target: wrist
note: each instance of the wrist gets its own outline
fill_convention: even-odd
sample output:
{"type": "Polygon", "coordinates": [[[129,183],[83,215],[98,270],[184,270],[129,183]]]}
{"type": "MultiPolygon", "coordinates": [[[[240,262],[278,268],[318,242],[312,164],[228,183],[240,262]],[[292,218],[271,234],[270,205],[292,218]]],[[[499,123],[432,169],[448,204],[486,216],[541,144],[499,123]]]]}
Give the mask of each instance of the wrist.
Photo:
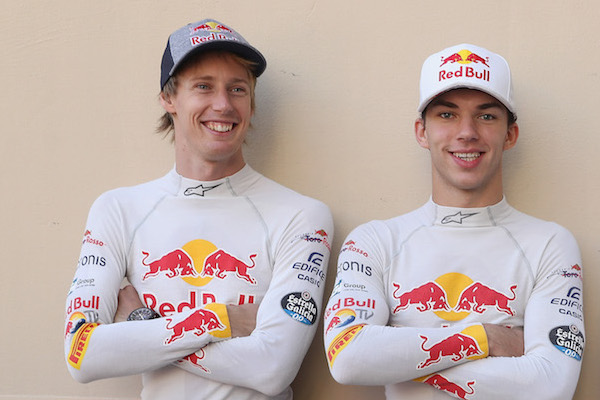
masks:
{"type": "Polygon", "coordinates": [[[132,311],[127,318],[127,321],[142,320],[148,320],[158,318],[160,318],[160,315],[152,309],[148,307],[141,307],[132,311]]]}

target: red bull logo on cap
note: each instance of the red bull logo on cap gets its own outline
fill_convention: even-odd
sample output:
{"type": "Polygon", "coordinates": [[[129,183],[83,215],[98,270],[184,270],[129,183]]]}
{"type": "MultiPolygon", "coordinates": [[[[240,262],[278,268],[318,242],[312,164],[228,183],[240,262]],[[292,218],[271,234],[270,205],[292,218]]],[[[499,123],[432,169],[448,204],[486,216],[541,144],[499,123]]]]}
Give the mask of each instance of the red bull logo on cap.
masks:
{"type": "Polygon", "coordinates": [[[463,49],[447,56],[442,56],[439,73],[439,81],[450,79],[454,77],[465,77],[483,80],[490,81],[489,58],[485,58],[466,49],[463,49]],[[474,68],[468,64],[479,64],[488,68],[486,69],[474,68]],[[455,67],[450,67],[458,63],[458,69],[455,67]]]}
{"type": "Polygon", "coordinates": [[[426,282],[414,288],[404,291],[400,283],[392,282],[394,289],[392,296],[399,302],[393,310],[393,314],[412,308],[420,312],[432,311],[440,318],[450,321],[457,321],[465,318],[472,312],[481,314],[492,309],[510,316],[515,316],[515,311],[510,305],[517,297],[516,293],[517,285],[512,285],[508,290],[513,294],[510,296],[481,282],[475,282],[466,275],[459,273],[447,273],[430,282],[426,282]]]}
{"type": "Polygon", "coordinates": [[[226,279],[233,276],[252,285],[256,285],[258,281],[251,275],[250,270],[255,267],[255,259],[259,253],[250,254],[248,258],[250,262],[248,263],[206,240],[199,239],[188,242],[180,248],[173,250],[151,262],[146,262],[150,254],[143,250],[141,264],[147,270],[142,277],[142,281],[161,276],[169,278],[180,278],[189,284],[196,286],[204,286],[214,279],[226,279]]]}
{"type": "Polygon", "coordinates": [[[232,33],[232,30],[224,25],[218,23],[216,22],[210,21],[203,24],[194,27],[190,27],[190,33],[194,34],[200,31],[219,32],[225,32],[232,33]]]}

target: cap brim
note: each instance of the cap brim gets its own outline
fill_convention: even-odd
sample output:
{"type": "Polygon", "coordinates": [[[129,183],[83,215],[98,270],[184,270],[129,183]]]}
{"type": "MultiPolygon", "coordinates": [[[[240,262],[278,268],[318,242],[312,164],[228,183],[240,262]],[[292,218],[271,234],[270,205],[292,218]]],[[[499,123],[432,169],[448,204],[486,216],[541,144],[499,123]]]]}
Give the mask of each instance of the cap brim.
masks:
{"type": "Polygon", "coordinates": [[[246,44],[242,44],[230,41],[223,41],[215,40],[210,42],[202,44],[202,45],[187,54],[176,64],[172,68],[169,75],[172,76],[179,66],[191,57],[191,56],[199,54],[203,52],[214,50],[222,50],[231,52],[240,56],[256,64],[253,69],[254,74],[257,78],[266,70],[266,60],[260,52],[251,46],[246,44]]]}

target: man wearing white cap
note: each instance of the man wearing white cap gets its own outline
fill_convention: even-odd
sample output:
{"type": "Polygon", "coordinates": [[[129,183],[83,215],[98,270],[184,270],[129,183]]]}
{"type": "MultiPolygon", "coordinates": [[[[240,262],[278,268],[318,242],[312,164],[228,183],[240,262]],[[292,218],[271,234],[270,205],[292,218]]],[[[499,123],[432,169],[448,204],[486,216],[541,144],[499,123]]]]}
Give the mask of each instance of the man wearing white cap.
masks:
{"type": "Polygon", "coordinates": [[[242,148],[254,110],[255,79],[267,68],[263,55],[231,28],[215,20],[204,20],[181,28],[170,35],[162,60],[160,101],[165,111],[158,130],[173,134],[176,166],[163,178],[133,187],[113,190],[101,195],[90,209],[79,262],[66,304],[65,354],[69,371],[80,382],[143,373],[142,399],[292,399],[291,384],[311,343],[317,327],[333,230],[331,214],[323,203],[301,195],[262,176],[245,163],[242,148]],[[132,284],[120,290],[124,277],[132,284]]]}
{"type": "Polygon", "coordinates": [[[453,397],[464,399],[567,399],[572,397],[578,381],[584,344],[581,261],[578,247],[572,235],[559,225],[534,218],[511,208],[503,194],[502,177],[503,152],[514,146],[519,135],[508,64],[502,57],[483,48],[461,43],[430,56],[423,65],[420,84],[421,96],[415,130],[418,145],[430,151],[432,170],[432,197],[426,204],[417,210],[390,220],[369,222],[351,232],[341,250],[335,286],[325,312],[325,348],[332,376],[340,383],[358,385],[385,385],[387,399],[431,400],[453,397]]]}

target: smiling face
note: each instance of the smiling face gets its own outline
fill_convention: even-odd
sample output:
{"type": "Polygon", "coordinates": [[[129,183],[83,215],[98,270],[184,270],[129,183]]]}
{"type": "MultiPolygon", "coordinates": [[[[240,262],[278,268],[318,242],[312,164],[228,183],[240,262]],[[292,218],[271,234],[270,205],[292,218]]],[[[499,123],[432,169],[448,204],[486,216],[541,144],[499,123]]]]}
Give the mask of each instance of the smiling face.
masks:
{"type": "Polygon", "coordinates": [[[502,178],[502,162],[503,152],[513,147],[517,140],[519,131],[516,123],[509,123],[507,109],[495,98],[481,91],[466,89],[456,89],[445,93],[437,97],[430,103],[425,111],[423,119],[418,119],[415,123],[415,132],[418,143],[430,151],[432,166],[432,184],[433,200],[440,205],[463,207],[481,207],[494,204],[501,200],[503,195],[502,178]]]}
{"type": "Polygon", "coordinates": [[[228,176],[240,170],[245,164],[242,152],[242,147],[253,113],[252,101],[254,86],[254,81],[251,71],[239,62],[231,53],[216,52],[205,54],[194,62],[185,66],[177,74],[177,86],[176,93],[169,96],[161,95],[161,105],[172,116],[174,127],[176,166],[178,173],[189,178],[203,180],[213,180],[228,176]]]}

